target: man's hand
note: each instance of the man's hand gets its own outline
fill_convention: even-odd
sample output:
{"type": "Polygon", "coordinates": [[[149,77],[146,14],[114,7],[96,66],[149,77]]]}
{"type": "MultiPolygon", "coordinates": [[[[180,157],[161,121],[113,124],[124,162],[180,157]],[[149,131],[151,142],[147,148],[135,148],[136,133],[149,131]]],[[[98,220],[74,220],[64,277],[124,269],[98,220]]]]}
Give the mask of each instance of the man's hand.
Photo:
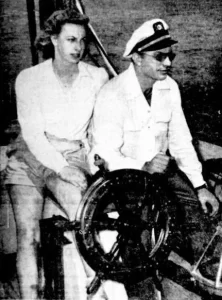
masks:
{"type": "Polygon", "coordinates": [[[203,188],[197,191],[198,198],[201,204],[202,208],[204,212],[204,213],[208,213],[208,209],[207,204],[210,205],[212,210],[210,214],[211,216],[215,216],[218,211],[219,207],[219,203],[214,195],[206,188],[203,188]]]}
{"type": "Polygon", "coordinates": [[[87,187],[87,179],[83,172],[78,168],[66,166],[60,171],[59,176],[61,179],[81,189],[81,191],[85,191],[87,187]]]}
{"type": "Polygon", "coordinates": [[[151,174],[158,173],[162,174],[165,173],[169,165],[170,157],[165,154],[161,153],[158,153],[150,162],[146,162],[142,168],[142,170],[143,170],[151,174]]]}

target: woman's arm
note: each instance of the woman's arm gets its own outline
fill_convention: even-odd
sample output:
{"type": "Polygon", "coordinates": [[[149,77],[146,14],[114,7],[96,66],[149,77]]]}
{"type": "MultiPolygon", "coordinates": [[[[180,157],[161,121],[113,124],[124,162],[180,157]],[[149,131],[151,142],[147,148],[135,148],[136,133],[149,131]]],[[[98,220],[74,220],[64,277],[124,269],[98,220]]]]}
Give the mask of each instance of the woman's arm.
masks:
{"type": "Polygon", "coordinates": [[[15,87],[16,91],[17,106],[18,120],[20,124],[21,128],[21,132],[24,139],[29,149],[38,161],[46,167],[58,173],[66,166],[68,166],[68,164],[61,154],[51,145],[45,135],[45,130],[44,125],[45,121],[43,116],[41,112],[40,102],[38,90],[42,88],[38,84],[38,79],[33,72],[28,69],[21,72],[17,78],[15,87]]]}

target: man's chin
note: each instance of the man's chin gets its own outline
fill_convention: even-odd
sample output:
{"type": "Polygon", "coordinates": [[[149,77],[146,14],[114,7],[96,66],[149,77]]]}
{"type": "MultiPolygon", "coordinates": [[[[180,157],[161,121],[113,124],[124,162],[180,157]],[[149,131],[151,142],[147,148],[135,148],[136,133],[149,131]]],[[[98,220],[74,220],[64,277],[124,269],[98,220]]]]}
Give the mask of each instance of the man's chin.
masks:
{"type": "Polygon", "coordinates": [[[168,74],[166,73],[167,74],[162,74],[159,76],[159,80],[165,80],[168,74]]]}

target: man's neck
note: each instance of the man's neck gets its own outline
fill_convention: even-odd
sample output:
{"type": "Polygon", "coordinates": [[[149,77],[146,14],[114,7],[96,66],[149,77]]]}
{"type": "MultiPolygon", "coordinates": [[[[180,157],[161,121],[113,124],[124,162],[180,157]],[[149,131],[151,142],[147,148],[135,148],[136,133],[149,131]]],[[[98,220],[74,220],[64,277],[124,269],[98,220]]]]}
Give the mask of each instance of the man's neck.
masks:
{"type": "Polygon", "coordinates": [[[152,89],[153,85],[155,82],[155,80],[151,78],[146,76],[146,77],[142,74],[141,73],[140,71],[139,73],[139,69],[135,68],[136,75],[140,85],[141,89],[143,93],[147,90],[150,89],[152,89]]]}

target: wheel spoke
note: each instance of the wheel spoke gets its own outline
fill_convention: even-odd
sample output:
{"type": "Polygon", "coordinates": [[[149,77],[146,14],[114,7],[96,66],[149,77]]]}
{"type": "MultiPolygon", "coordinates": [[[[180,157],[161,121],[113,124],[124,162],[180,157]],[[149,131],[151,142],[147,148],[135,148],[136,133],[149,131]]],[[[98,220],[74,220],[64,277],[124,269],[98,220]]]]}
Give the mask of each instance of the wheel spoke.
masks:
{"type": "Polygon", "coordinates": [[[96,219],[98,220],[93,220],[92,224],[93,228],[95,228],[96,231],[109,230],[117,230],[119,228],[118,219],[109,217],[109,215],[107,214],[102,214],[96,219]]]}
{"type": "Polygon", "coordinates": [[[84,199],[78,225],[81,224],[81,228],[86,228],[82,235],[77,235],[78,242],[83,250],[86,261],[96,271],[103,272],[111,278],[123,278],[128,276],[131,272],[136,274],[140,271],[145,274],[155,264],[156,258],[152,259],[156,254],[158,249],[162,246],[165,235],[166,219],[163,212],[166,203],[164,195],[157,182],[144,172],[136,170],[119,170],[110,173],[101,180],[97,181],[89,190],[84,199]]]}

